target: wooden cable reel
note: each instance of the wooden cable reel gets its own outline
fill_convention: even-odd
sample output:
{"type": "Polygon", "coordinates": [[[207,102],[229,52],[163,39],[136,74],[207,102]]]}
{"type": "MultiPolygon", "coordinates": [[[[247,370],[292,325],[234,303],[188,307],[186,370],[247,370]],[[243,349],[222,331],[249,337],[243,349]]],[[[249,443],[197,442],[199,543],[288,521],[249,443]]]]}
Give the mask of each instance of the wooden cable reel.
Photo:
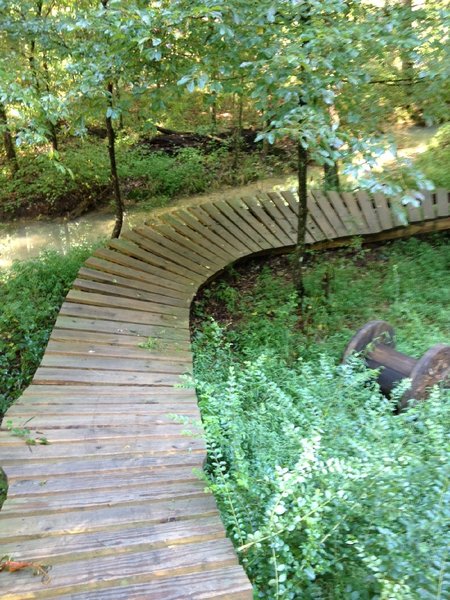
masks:
{"type": "Polygon", "coordinates": [[[403,395],[399,403],[399,410],[405,409],[411,399],[420,400],[426,399],[430,386],[440,383],[448,387],[450,376],[450,345],[438,344],[432,347],[418,360],[401,353],[395,350],[395,336],[393,328],[386,322],[381,320],[375,320],[367,323],[357,331],[345,349],[343,357],[343,362],[354,352],[362,355],[368,367],[372,369],[379,369],[378,381],[381,390],[386,396],[390,395],[395,385],[405,378],[411,378],[411,386],[403,395]]]}

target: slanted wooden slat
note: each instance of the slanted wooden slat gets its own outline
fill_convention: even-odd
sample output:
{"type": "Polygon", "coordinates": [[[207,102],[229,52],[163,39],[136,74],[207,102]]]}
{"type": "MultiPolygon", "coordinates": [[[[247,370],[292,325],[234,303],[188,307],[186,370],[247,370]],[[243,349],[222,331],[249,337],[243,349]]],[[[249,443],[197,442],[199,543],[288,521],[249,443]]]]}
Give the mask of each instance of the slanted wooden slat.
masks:
{"type": "Polygon", "coordinates": [[[372,204],[372,200],[368,194],[364,191],[360,191],[356,193],[357,200],[361,209],[361,210],[364,215],[369,229],[371,233],[376,233],[382,230],[382,227],[378,217],[377,213],[372,204]]]}
{"type": "Polygon", "coordinates": [[[449,202],[449,192],[443,189],[439,189],[435,192],[437,212],[437,217],[444,217],[448,216],[450,211],[449,202]]]}
{"type": "Polygon", "coordinates": [[[422,205],[424,220],[430,220],[436,218],[435,210],[435,206],[433,200],[432,194],[429,192],[424,192],[424,200],[422,201],[422,205]]]}

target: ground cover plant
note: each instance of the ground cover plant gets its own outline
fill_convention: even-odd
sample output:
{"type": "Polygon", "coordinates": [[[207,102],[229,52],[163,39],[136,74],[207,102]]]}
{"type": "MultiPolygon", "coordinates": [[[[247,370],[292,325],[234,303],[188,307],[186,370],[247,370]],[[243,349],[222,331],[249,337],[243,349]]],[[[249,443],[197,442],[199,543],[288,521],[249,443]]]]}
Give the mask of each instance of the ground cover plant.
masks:
{"type": "Polygon", "coordinates": [[[449,452],[450,402],[446,392],[436,390],[429,400],[397,416],[394,412],[395,397],[388,401],[380,393],[368,370],[358,360],[344,366],[338,364],[341,351],[358,326],[373,318],[383,318],[395,325],[400,350],[419,357],[433,343],[444,341],[449,318],[447,291],[449,250],[445,237],[392,243],[369,251],[339,252],[312,258],[305,279],[311,311],[300,321],[286,258],[273,258],[265,265],[250,262],[203,292],[196,305],[195,373],[209,452],[206,478],[218,501],[226,527],[255,586],[255,597],[275,599],[386,599],[445,598],[450,592],[447,550],[449,546],[449,452]]]}
{"type": "MultiPolygon", "coordinates": [[[[209,152],[194,148],[185,148],[171,155],[161,152],[149,151],[136,135],[123,135],[117,142],[118,171],[123,183],[124,202],[128,207],[138,203],[141,207],[149,209],[166,205],[171,200],[181,195],[187,196],[229,184],[240,185],[265,177],[288,172],[291,165],[272,156],[262,157],[259,152],[242,154],[237,167],[233,168],[233,155],[226,147],[215,149],[209,152]]],[[[7,167],[0,164],[0,219],[4,221],[19,217],[25,217],[69,215],[76,216],[94,208],[107,204],[112,201],[112,189],[108,172],[108,162],[104,141],[92,137],[83,141],[73,140],[59,151],[58,162],[44,154],[36,156],[27,150],[22,153],[17,176],[11,180],[7,167]]]]}
{"type": "Polygon", "coordinates": [[[0,419],[9,406],[29,383],[41,359],[59,309],[82,263],[92,252],[92,246],[80,244],[64,255],[53,252],[47,252],[35,259],[15,263],[0,274],[0,419]]]}

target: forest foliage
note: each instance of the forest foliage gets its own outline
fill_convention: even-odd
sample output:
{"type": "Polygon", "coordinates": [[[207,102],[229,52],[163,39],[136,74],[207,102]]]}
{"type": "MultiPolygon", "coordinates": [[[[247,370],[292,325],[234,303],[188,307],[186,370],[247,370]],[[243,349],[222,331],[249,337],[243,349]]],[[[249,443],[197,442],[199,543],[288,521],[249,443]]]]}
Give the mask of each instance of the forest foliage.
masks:
{"type": "MultiPolygon", "coordinates": [[[[127,123],[144,135],[155,131],[156,124],[201,126],[211,134],[230,126],[235,132],[232,151],[234,167],[239,164],[240,134],[246,121],[260,131],[261,148],[288,137],[305,153],[306,158],[328,168],[328,183],[338,183],[332,172],[338,164],[359,185],[397,195],[401,192],[398,182],[378,172],[374,164],[387,143],[379,139],[388,124],[404,118],[420,124],[445,121],[448,107],[448,7],[440,0],[417,4],[411,2],[379,3],[337,0],[322,2],[300,2],[296,0],[262,0],[258,2],[198,0],[161,0],[145,2],[139,0],[88,2],[33,0],[20,1],[2,0],[0,4],[0,126],[9,175],[27,181],[27,170],[20,172],[22,158],[31,152],[64,180],[79,177],[62,149],[101,125],[105,130],[109,146],[101,148],[109,165],[104,175],[114,189],[118,218],[121,211],[120,160],[116,151],[116,142],[127,123]]],[[[428,185],[420,177],[415,188],[428,185]]],[[[416,182],[414,169],[410,181],[416,182]]]]}
{"type": "Polygon", "coordinates": [[[195,338],[195,377],[209,452],[206,479],[221,508],[222,518],[255,587],[256,599],[390,600],[443,599],[450,593],[448,564],[449,472],[448,466],[450,413],[448,390],[436,390],[428,400],[398,415],[394,408],[407,382],[388,400],[380,393],[373,374],[357,361],[340,365],[341,352],[359,324],[374,318],[386,319],[395,326],[400,351],[420,357],[430,346],[445,339],[449,310],[442,293],[448,280],[449,250],[444,238],[426,241],[412,240],[366,251],[315,258],[304,279],[312,306],[305,327],[299,328],[298,300],[289,278],[289,269],[279,259],[259,269],[248,265],[207,289],[195,308],[199,320],[195,338]],[[330,296],[323,294],[323,274],[331,273],[330,296]],[[217,322],[207,313],[212,309],[218,316],[217,322]]]}

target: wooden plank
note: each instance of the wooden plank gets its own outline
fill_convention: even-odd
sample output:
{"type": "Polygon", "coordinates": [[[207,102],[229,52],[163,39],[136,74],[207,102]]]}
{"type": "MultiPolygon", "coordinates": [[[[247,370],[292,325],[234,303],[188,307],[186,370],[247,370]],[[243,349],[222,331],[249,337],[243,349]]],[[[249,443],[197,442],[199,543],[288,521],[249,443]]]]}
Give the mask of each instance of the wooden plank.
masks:
{"type": "MultiPolygon", "coordinates": [[[[288,203],[291,209],[294,214],[296,219],[298,220],[298,208],[299,210],[298,196],[291,191],[283,191],[280,192],[283,197],[288,203]]],[[[308,228],[311,223],[311,219],[309,219],[309,224],[307,221],[307,226],[306,231],[305,240],[307,244],[311,244],[315,242],[315,239],[312,234],[309,228],[308,228]]]]}
{"type": "Polygon", "coordinates": [[[80,356],[91,355],[97,357],[116,357],[126,359],[148,359],[165,362],[170,360],[176,363],[181,362],[192,363],[192,353],[186,351],[172,350],[162,344],[160,345],[155,341],[150,349],[137,347],[119,346],[110,344],[92,343],[75,340],[70,342],[64,341],[59,341],[51,339],[48,344],[46,350],[45,355],[60,354],[72,356],[80,356]]]}
{"type": "MultiPolygon", "coordinates": [[[[50,496],[54,496],[58,494],[73,494],[81,492],[102,490],[106,497],[111,497],[115,490],[126,488],[130,485],[130,475],[126,472],[113,472],[109,473],[103,473],[101,477],[91,473],[80,476],[72,477],[70,473],[54,476],[48,476],[44,475],[40,478],[20,478],[9,481],[8,498],[20,498],[50,496]]],[[[164,468],[149,470],[145,468],[132,470],[131,482],[134,486],[155,487],[171,484],[198,481],[198,476],[191,467],[172,467],[168,466],[164,468]]]]}
{"type": "Polygon", "coordinates": [[[166,218],[167,223],[158,223],[154,226],[156,230],[161,231],[164,235],[180,245],[180,248],[185,248],[192,253],[196,252],[203,254],[206,259],[222,267],[228,264],[229,256],[228,252],[215,244],[213,246],[202,238],[195,229],[191,228],[198,225],[196,220],[190,215],[185,216],[187,223],[178,218],[178,213],[176,213],[176,219],[172,214],[166,218]]]}
{"type": "MultiPolygon", "coordinates": [[[[150,432],[157,425],[168,425],[176,423],[174,415],[179,415],[199,419],[199,408],[194,404],[184,402],[180,403],[167,401],[166,403],[148,405],[148,410],[129,414],[113,411],[108,418],[108,408],[99,406],[97,411],[68,411],[66,415],[62,412],[39,410],[17,410],[8,415],[8,419],[12,419],[13,426],[23,427],[24,426],[31,427],[33,432],[46,436],[50,442],[54,439],[59,439],[60,435],[50,433],[50,430],[68,428],[73,429],[118,428],[139,428],[141,432],[150,432]]],[[[132,392],[128,391],[128,397],[132,396],[132,392]]]]}
{"type": "Polygon", "coordinates": [[[121,587],[116,587],[60,597],[60,600],[144,600],[186,600],[186,590],[189,590],[190,597],[194,599],[209,600],[221,599],[226,600],[253,600],[253,592],[247,577],[241,567],[227,567],[195,573],[166,578],[159,577],[153,581],[138,585],[134,584],[121,587]]]}
{"type": "MultiPolygon", "coordinates": [[[[167,288],[184,292],[194,287],[194,281],[180,275],[175,275],[166,270],[149,264],[143,261],[126,255],[121,252],[108,249],[97,249],[93,256],[99,258],[145,273],[147,281],[158,282],[163,286],[167,288]]],[[[86,264],[89,265],[89,258],[86,264]]]]}
{"type": "Polygon", "coordinates": [[[137,286],[121,286],[114,276],[103,274],[106,284],[93,279],[87,272],[91,269],[83,269],[79,273],[77,279],[73,282],[71,291],[78,290],[82,291],[108,295],[117,298],[124,298],[154,303],[156,305],[168,307],[173,306],[188,309],[188,301],[178,297],[175,298],[156,293],[147,292],[140,289],[139,283],[132,281],[137,286]]]}
{"type": "Polygon", "coordinates": [[[244,201],[240,198],[233,198],[225,200],[235,211],[239,211],[241,217],[253,230],[257,236],[258,243],[264,248],[274,248],[279,246],[279,241],[270,229],[266,225],[256,218],[244,201]]]}
{"type": "MultiPolygon", "coordinates": [[[[232,246],[239,246],[244,251],[248,253],[252,253],[260,251],[262,248],[240,228],[238,220],[235,217],[233,221],[225,209],[220,209],[219,202],[212,203],[204,203],[201,208],[204,212],[210,216],[214,223],[218,223],[223,227],[229,241],[232,240],[232,246]]],[[[234,212],[228,206],[228,212],[234,212]]]]}
{"type": "Polygon", "coordinates": [[[81,305],[88,305],[116,309],[122,309],[143,312],[147,315],[158,314],[164,315],[163,320],[167,317],[171,317],[175,316],[183,321],[188,321],[189,315],[189,309],[186,307],[179,307],[140,300],[136,300],[129,298],[124,298],[109,294],[101,294],[93,292],[86,292],[79,290],[73,289],[69,291],[65,301],[81,305]]]}
{"type": "Polygon", "coordinates": [[[432,194],[429,192],[424,192],[424,200],[422,201],[422,205],[424,220],[430,220],[435,219],[435,206],[433,200],[432,194]]]}
{"type": "Polygon", "coordinates": [[[187,287],[174,282],[169,282],[165,279],[161,279],[157,276],[132,267],[130,263],[134,264],[140,262],[129,259],[125,266],[112,261],[102,259],[94,255],[85,261],[85,265],[93,270],[102,271],[107,274],[138,281],[151,286],[150,291],[155,291],[168,296],[181,298],[184,300],[188,297],[187,292],[187,287]]]}
{"type": "MultiPolygon", "coordinates": [[[[88,566],[90,562],[81,560],[53,565],[50,579],[45,586],[45,594],[60,595],[64,593],[71,594],[97,588],[99,580],[104,588],[108,583],[127,584],[133,577],[133,583],[141,583],[154,580],[159,581],[162,576],[174,576],[236,565],[236,559],[231,542],[225,539],[220,539],[193,544],[183,544],[157,550],[98,557],[95,562],[95,573],[88,566]]],[[[20,593],[21,600],[36,598],[35,593],[43,588],[40,578],[31,576],[23,571],[14,574],[13,582],[9,586],[10,593],[20,593]]],[[[2,600],[12,600],[9,595],[2,600]]]]}
{"type": "Polygon", "coordinates": [[[284,217],[291,225],[294,229],[294,231],[297,226],[297,213],[292,210],[291,206],[284,196],[278,192],[268,192],[268,195],[280,212],[284,217]]]}
{"type": "Polygon", "coordinates": [[[250,226],[244,216],[248,211],[242,203],[238,206],[236,205],[232,206],[230,202],[222,201],[216,201],[215,205],[228,219],[230,221],[237,226],[242,233],[248,240],[252,240],[256,252],[266,249],[269,247],[264,238],[250,226]]]}
{"type": "Polygon", "coordinates": [[[157,221],[153,227],[143,226],[135,228],[136,233],[146,240],[159,245],[162,251],[167,252],[167,256],[173,257],[173,260],[178,261],[181,259],[188,259],[194,264],[201,265],[209,271],[209,265],[214,270],[222,267],[222,261],[218,256],[210,252],[203,253],[196,251],[199,248],[188,239],[178,234],[174,230],[157,221]],[[174,235],[177,239],[172,239],[174,235]]]}
{"type": "Polygon", "coordinates": [[[108,440],[89,442],[80,440],[76,443],[53,442],[46,445],[30,446],[26,444],[8,446],[2,445],[2,464],[3,468],[25,461],[29,463],[40,462],[47,460],[62,460],[81,457],[85,460],[93,459],[98,460],[105,458],[117,457],[122,458],[126,457],[163,456],[183,452],[203,452],[205,447],[204,441],[186,436],[175,436],[163,438],[138,438],[134,440],[129,439],[125,441],[108,440]]]}
{"type": "Polygon", "coordinates": [[[149,265],[162,269],[165,277],[173,278],[182,282],[186,280],[186,284],[191,281],[200,282],[204,281],[204,275],[191,270],[172,261],[164,258],[152,252],[147,251],[133,242],[127,241],[121,240],[110,240],[109,247],[123,254],[144,262],[149,265]]]}
{"type": "Polygon", "coordinates": [[[94,354],[81,355],[51,354],[46,353],[41,363],[41,367],[54,368],[87,369],[94,370],[108,370],[120,372],[128,372],[160,374],[175,374],[180,375],[192,372],[192,364],[184,362],[178,362],[175,360],[161,360],[157,361],[147,358],[128,358],[113,356],[97,356],[94,354]]]}
{"type": "Polygon", "coordinates": [[[31,515],[25,515],[21,518],[6,515],[2,516],[2,526],[0,534],[0,542],[10,543],[16,541],[32,538],[39,535],[52,536],[65,535],[69,533],[97,531],[103,529],[113,528],[119,523],[123,526],[127,524],[150,523],[158,523],[165,521],[192,519],[198,516],[215,516],[218,511],[213,497],[205,494],[198,498],[175,499],[150,502],[142,501],[134,506],[120,507],[102,507],[73,511],[70,515],[70,523],[68,523],[68,516],[63,513],[56,513],[48,518],[35,518],[31,515]]]}
{"type": "Polygon", "coordinates": [[[290,220],[288,220],[273,202],[268,194],[264,194],[258,193],[257,198],[261,201],[261,205],[270,217],[277,222],[277,223],[282,229],[286,235],[289,241],[287,245],[292,244],[296,242],[296,229],[290,220]]]}
{"type": "MultiPolygon", "coordinates": [[[[117,290],[117,295],[136,294],[136,297],[145,299],[145,295],[161,297],[157,301],[161,303],[170,304],[176,306],[188,306],[189,300],[182,292],[162,287],[159,285],[146,282],[141,279],[131,278],[128,270],[107,261],[99,261],[103,263],[103,271],[95,268],[82,267],[78,273],[76,281],[92,282],[110,286],[117,290]],[[112,268],[115,272],[109,272],[105,269],[112,268]],[[118,275],[119,271],[123,275],[118,275]]],[[[142,274],[138,273],[139,277],[142,274]]]]}
{"type": "Polygon", "coordinates": [[[159,235],[161,242],[156,242],[144,236],[139,234],[135,231],[130,230],[123,234],[122,238],[134,243],[144,250],[162,258],[166,261],[171,263],[182,269],[186,273],[194,273],[202,279],[209,276],[213,266],[207,262],[204,258],[202,262],[194,262],[187,257],[176,253],[166,246],[169,240],[159,235]]]}
{"type": "MultiPolygon", "coordinates": [[[[73,423],[81,423],[82,428],[91,427],[108,427],[108,414],[112,415],[111,428],[115,423],[120,426],[140,422],[140,425],[148,424],[144,417],[151,417],[156,419],[160,416],[166,416],[172,413],[181,411],[196,416],[198,412],[197,403],[192,400],[182,400],[166,398],[162,396],[158,402],[132,402],[133,390],[126,389],[121,402],[111,406],[111,410],[107,410],[105,403],[77,404],[76,399],[72,402],[46,403],[18,403],[14,405],[14,409],[7,416],[12,419],[15,426],[27,425],[33,432],[41,427],[36,424],[37,419],[49,418],[48,423],[42,422],[47,432],[55,421],[64,423],[70,421],[69,417],[76,417],[73,423]],[[124,416],[123,423],[120,423],[120,416],[124,416]],[[102,415],[97,415],[98,411],[103,411],[102,415]],[[86,421],[84,425],[82,421],[84,415],[86,421]],[[135,410],[131,412],[132,406],[136,406],[135,410]],[[124,418],[131,414],[132,418],[124,418]]],[[[9,432],[1,431],[0,436],[1,443],[9,441],[10,445],[24,443],[21,438],[15,437],[9,432]]],[[[141,432],[136,432],[136,436],[149,434],[148,428],[143,428],[141,432]]],[[[77,433],[73,439],[80,438],[81,433],[77,433]]],[[[58,437],[53,435],[52,440],[57,441],[58,437]]],[[[165,429],[175,431],[174,427],[165,429]]],[[[103,432],[98,432],[99,437],[103,432]]],[[[127,434],[122,432],[123,437],[127,434]]]]}
{"type": "Polygon", "coordinates": [[[291,244],[291,240],[284,231],[263,208],[262,202],[256,198],[252,197],[242,197],[241,200],[249,209],[256,219],[264,225],[267,230],[271,231],[277,240],[277,245],[273,247],[287,246],[291,244]]]}
{"type": "Polygon", "coordinates": [[[205,207],[196,206],[186,210],[190,214],[205,227],[208,231],[213,232],[226,243],[228,247],[233,249],[233,253],[230,254],[230,258],[234,256],[238,253],[238,257],[245,256],[249,254],[252,251],[238,239],[234,233],[230,233],[230,232],[225,225],[229,222],[225,217],[221,216],[220,212],[216,209],[208,207],[207,211],[205,207]],[[210,213],[214,215],[212,217],[210,213]]]}
{"type": "Polygon", "coordinates": [[[326,195],[319,190],[313,190],[310,195],[315,199],[316,203],[320,208],[322,213],[327,218],[328,222],[332,228],[333,234],[333,238],[346,237],[348,234],[346,227],[342,222],[338,213],[334,206],[326,195]]]}
{"type": "Polygon", "coordinates": [[[93,370],[94,369],[57,368],[40,366],[37,370],[33,378],[33,384],[41,384],[39,383],[49,384],[55,383],[62,384],[72,384],[81,383],[93,385],[111,384],[122,386],[145,385],[152,386],[167,385],[180,383],[180,375],[176,374],[149,372],[134,372],[103,369],[93,370]]]}
{"type": "Polygon", "coordinates": [[[14,445],[2,445],[2,460],[3,468],[13,467],[23,461],[40,464],[44,461],[63,460],[81,456],[86,460],[100,460],[104,458],[124,458],[162,456],[187,452],[204,452],[204,441],[184,436],[174,436],[162,438],[142,437],[134,441],[130,439],[123,441],[112,440],[88,442],[83,441],[68,443],[61,442],[57,443],[53,441],[46,445],[40,445],[30,446],[24,443],[20,446],[14,445]]]}
{"type": "MultiPolygon", "coordinates": [[[[98,443],[110,442],[121,443],[125,446],[131,441],[153,438],[155,440],[186,438],[187,432],[199,438],[204,434],[200,424],[187,425],[176,422],[166,423],[154,423],[151,428],[133,433],[127,429],[126,424],[120,427],[97,426],[93,427],[81,427],[62,429],[48,428],[44,431],[33,429],[32,421],[38,415],[45,416],[47,406],[38,406],[38,410],[28,414],[14,413],[12,421],[18,426],[32,419],[26,426],[31,427],[30,434],[31,438],[45,437],[51,445],[63,443],[77,446],[81,443],[93,442],[98,443]]],[[[10,431],[0,430],[0,448],[21,448],[29,446],[24,439],[13,435],[10,431]]],[[[134,408],[134,404],[124,404],[122,410],[114,410],[110,412],[115,415],[125,415],[134,408]]],[[[146,411],[142,410],[136,410],[135,414],[140,416],[159,417],[155,411],[146,411]]],[[[86,404],[74,416],[87,415],[90,420],[92,416],[92,410],[88,414],[86,404]]],[[[172,405],[179,412],[180,406],[172,405]]],[[[169,413],[171,407],[167,406],[166,413],[169,413]]],[[[54,416],[55,412],[50,410],[50,416],[54,416]]],[[[71,413],[67,412],[61,413],[67,416],[71,413]]]]}
{"type": "Polygon", "coordinates": [[[127,398],[138,404],[141,401],[151,404],[160,402],[162,398],[169,400],[175,399],[180,400],[189,400],[196,403],[197,399],[194,389],[184,388],[179,388],[171,386],[162,389],[154,390],[150,390],[143,385],[140,389],[137,385],[133,387],[133,391],[132,398],[124,392],[124,390],[111,385],[106,385],[101,388],[75,385],[47,386],[42,385],[38,386],[31,385],[24,392],[14,405],[15,406],[23,400],[27,403],[33,401],[50,404],[62,401],[69,403],[73,401],[81,404],[85,401],[90,404],[108,401],[111,403],[118,402],[122,402],[127,398]]]}
{"type": "Polygon", "coordinates": [[[374,193],[374,200],[379,221],[381,225],[382,230],[388,230],[394,228],[394,223],[390,209],[385,194],[379,193],[374,193]]]}
{"type": "Polygon", "coordinates": [[[343,192],[341,195],[351,216],[353,222],[355,227],[355,235],[367,234],[371,233],[370,229],[362,212],[353,193],[343,192]]]}
{"type": "Polygon", "coordinates": [[[90,329],[85,330],[73,328],[70,325],[66,328],[59,328],[59,324],[63,324],[66,322],[63,317],[59,317],[49,339],[51,340],[65,342],[70,342],[74,341],[78,342],[89,343],[111,344],[120,348],[137,348],[140,344],[147,343],[150,337],[151,343],[157,344],[157,348],[163,351],[179,353],[190,351],[190,340],[186,338],[185,340],[177,339],[161,339],[164,332],[161,328],[153,328],[153,333],[139,333],[134,330],[129,336],[122,331],[118,333],[103,333],[94,331],[90,329]]]}
{"type": "Polygon", "coordinates": [[[422,222],[423,218],[421,207],[422,206],[414,206],[411,204],[407,204],[406,207],[407,215],[409,224],[410,223],[418,223],[422,222]]]}
{"type": "Polygon", "coordinates": [[[450,212],[449,191],[442,189],[437,189],[435,193],[436,203],[436,209],[437,207],[436,213],[438,217],[445,217],[449,216],[450,212]]]}
{"type": "MultiPolygon", "coordinates": [[[[100,460],[66,459],[62,462],[46,461],[39,463],[23,463],[12,468],[5,467],[5,472],[10,482],[16,479],[36,479],[40,481],[57,476],[66,476],[70,471],[76,487],[76,477],[90,475],[96,472],[98,477],[102,477],[106,474],[121,473],[128,473],[130,479],[135,471],[141,472],[145,469],[149,472],[156,469],[176,468],[183,467],[188,469],[201,468],[205,457],[204,452],[180,452],[161,456],[137,457],[124,457],[104,458],[100,460]]],[[[6,533],[2,524],[1,533],[6,533]]]]}
{"type": "Polygon", "coordinates": [[[79,317],[86,319],[93,319],[111,321],[115,321],[119,323],[138,324],[146,324],[157,325],[166,328],[175,328],[181,331],[183,330],[188,331],[188,316],[187,311],[179,312],[174,306],[173,311],[184,316],[179,316],[172,312],[164,314],[134,310],[129,310],[125,308],[115,308],[102,305],[78,304],[74,301],[64,302],[59,313],[62,316],[79,317]]]}
{"type": "Polygon", "coordinates": [[[172,327],[153,325],[146,325],[134,323],[123,323],[119,321],[112,321],[100,319],[76,317],[60,315],[56,321],[55,327],[63,329],[72,329],[80,332],[85,331],[92,337],[84,336],[84,339],[91,339],[95,341],[97,333],[115,334],[131,336],[148,337],[170,341],[177,341],[189,343],[189,333],[187,329],[176,328],[172,327]]]}
{"type": "Polygon", "coordinates": [[[198,216],[186,211],[177,211],[176,218],[172,215],[165,217],[166,221],[183,233],[183,235],[187,236],[194,240],[198,245],[202,246],[207,245],[212,251],[225,259],[227,265],[230,260],[241,256],[241,252],[239,251],[220,235],[223,231],[217,225],[215,230],[214,230],[199,220],[198,216]]]}
{"type": "Polygon", "coordinates": [[[16,560],[29,560],[46,564],[50,561],[54,564],[67,561],[78,560],[84,557],[103,556],[125,553],[147,549],[164,548],[167,544],[176,545],[224,538],[223,525],[218,515],[210,517],[200,517],[194,521],[190,520],[179,522],[160,523],[135,527],[129,526],[119,529],[97,531],[80,535],[64,535],[60,537],[52,537],[28,540],[2,545],[2,551],[16,560]]]}
{"type": "Polygon", "coordinates": [[[336,237],[336,233],[329,223],[327,217],[322,211],[319,204],[316,201],[315,197],[310,194],[308,197],[308,214],[309,218],[308,221],[311,220],[315,223],[316,228],[314,231],[314,236],[317,240],[324,239],[333,239],[336,237]]]}
{"type": "Polygon", "coordinates": [[[382,230],[382,226],[378,219],[377,214],[373,207],[372,202],[372,198],[363,190],[356,192],[356,198],[361,210],[365,217],[369,229],[371,233],[376,233],[382,230]]]}

